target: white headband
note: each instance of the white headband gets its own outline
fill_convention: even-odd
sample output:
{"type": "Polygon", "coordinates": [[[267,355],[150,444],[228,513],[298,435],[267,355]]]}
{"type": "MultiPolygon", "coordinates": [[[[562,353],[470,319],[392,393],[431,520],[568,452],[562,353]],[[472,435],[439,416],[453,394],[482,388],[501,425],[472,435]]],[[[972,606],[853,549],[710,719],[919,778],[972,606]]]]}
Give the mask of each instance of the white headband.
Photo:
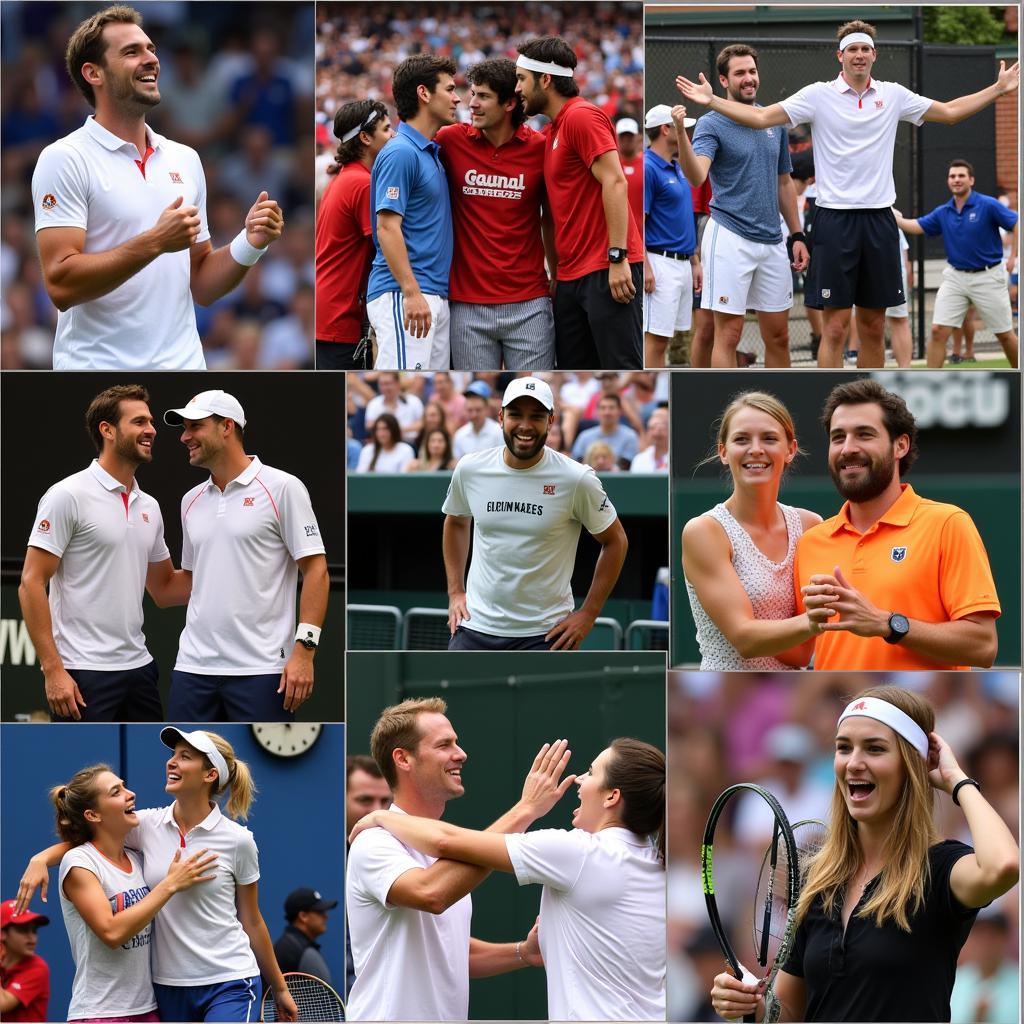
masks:
{"type": "Polygon", "coordinates": [[[379,110],[372,110],[367,117],[362,123],[350,129],[342,135],[340,142],[344,144],[354,138],[363,131],[369,131],[371,127],[380,115],[379,110]]]}
{"type": "Polygon", "coordinates": [[[891,703],[874,697],[862,697],[850,703],[840,716],[837,725],[847,718],[857,716],[870,718],[884,723],[915,747],[923,758],[927,758],[929,747],[928,737],[922,728],[907,714],[891,703]]]}
{"type": "Polygon", "coordinates": [[[847,35],[839,42],[839,51],[844,51],[847,46],[853,43],[865,43],[875,49],[876,45],[874,39],[866,33],[860,32],[855,32],[847,35]]]}
{"type": "Polygon", "coordinates": [[[574,75],[574,69],[551,62],[544,62],[536,60],[520,54],[516,62],[516,66],[542,74],[548,74],[572,78],[574,75]]]}

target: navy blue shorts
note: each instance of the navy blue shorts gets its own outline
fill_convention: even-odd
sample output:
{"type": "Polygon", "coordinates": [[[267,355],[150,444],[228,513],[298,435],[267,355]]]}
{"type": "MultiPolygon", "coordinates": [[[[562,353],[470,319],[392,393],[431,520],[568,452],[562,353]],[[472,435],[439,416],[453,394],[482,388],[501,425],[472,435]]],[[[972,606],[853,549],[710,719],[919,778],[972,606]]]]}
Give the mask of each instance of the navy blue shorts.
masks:
{"type": "MultiPolygon", "coordinates": [[[[68,673],[76,682],[87,706],[79,708],[82,722],[164,722],[158,683],[158,668],[153,660],[146,665],[128,670],[108,671],[69,669],[68,673]]],[[[75,719],[53,715],[54,722],[71,722],[75,719]]]]}
{"type": "Polygon", "coordinates": [[[254,1022],[260,1020],[262,991],[261,979],[258,975],[250,978],[197,986],[174,986],[154,983],[153,987],[161,1021],[198,1022],[254,1022]]]}
{"type": "Polygon", "coordinates": [[[168,720],[186,722],[290,722],[294,720],[294,712],[286,712],[283,707],[284,693],[277,694],[281,679],[281,673],[245,676],[232,676],[197,674],[174,669],[172,673],[168,715],[168,720]]]}
{"type": "Polygon", "coordinates": [[[464,627],[460,625],[449,641],[448,651],[466,651],[549,650],[555,640],[548,641],[543,634],[517,637],[503,637],[484,633],[464,627]]]}

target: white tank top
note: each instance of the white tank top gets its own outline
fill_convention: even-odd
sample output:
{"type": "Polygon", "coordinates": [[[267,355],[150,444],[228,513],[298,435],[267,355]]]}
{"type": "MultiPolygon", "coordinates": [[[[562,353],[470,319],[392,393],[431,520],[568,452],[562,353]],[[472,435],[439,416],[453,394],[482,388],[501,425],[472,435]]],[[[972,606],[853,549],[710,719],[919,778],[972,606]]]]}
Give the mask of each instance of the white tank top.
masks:
{"type": "MultiPolygon", "coordinates": [[[[722,526],[731,544],[733,568],[751,602],[755,619],[783,619],[796,615],[793,575],[795,549],[803,528],[799,512],[796,508],[779,503],[788,531],[788,548],[783,562],[772,562],[757,546],[724,504],[719,504],[704,514],[714,519],[722,526]]],[[[701,654],[701,670],[724,671],[755,671],[792,670],[791,666],[772,656],[744,659],[721,632],[701,605],[692,584],[687,579],[686,587],[697,632],[697,638],[701,654]]]]}

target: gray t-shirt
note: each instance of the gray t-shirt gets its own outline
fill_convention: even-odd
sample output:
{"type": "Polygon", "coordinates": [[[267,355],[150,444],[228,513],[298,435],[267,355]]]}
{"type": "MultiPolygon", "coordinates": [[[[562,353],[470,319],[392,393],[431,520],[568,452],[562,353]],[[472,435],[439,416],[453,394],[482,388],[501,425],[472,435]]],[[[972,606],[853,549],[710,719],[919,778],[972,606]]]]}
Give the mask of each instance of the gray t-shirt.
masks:
{"type": "Polygon", "coordinates": [[[779,219],[778,176],[792,171],[786,128],[778,126],[762,129],[746,127],[715,111],[709,111],[697,121],[692,142],[694,153],[711,158],[710,174],[713,196],[710,206],[712,219],[744,238],[758,243],[778,244],[782,239],[779,219]]]}

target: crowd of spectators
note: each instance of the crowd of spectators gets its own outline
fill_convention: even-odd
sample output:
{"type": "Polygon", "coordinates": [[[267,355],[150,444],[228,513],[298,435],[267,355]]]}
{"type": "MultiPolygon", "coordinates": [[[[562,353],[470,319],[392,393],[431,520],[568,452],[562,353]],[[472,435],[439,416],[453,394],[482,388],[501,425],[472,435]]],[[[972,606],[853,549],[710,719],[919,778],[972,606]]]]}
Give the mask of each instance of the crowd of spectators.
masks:
{"type": "MultiPolygon", "coordinates": [[[[451,470],[463,455],[505,443],[497,419],[504,388],[516,374],[452,372],[418,373],[370,372],[347,376],[348,467],[355,472],[414,472],[451,470]]],[[[667,473],[669,433],[667,375],[650,372],[583,371],[539,373],[551,386],[556,403],[547,445],[595,469],[600,474],[624,471],[639,473],[667,473]]]]}
{"type": "MultiPolygon", "coordinates": [[[[669,995],[668,1020],[718,1021],[708,998],[714,976],[723,970],[724,958],[708,922],[700,875],[700,837],[715,797],[729,785],[740,781],[759,782],[777,795],[790,820],[827,819],[834,777],[833,756],[836,720],[849,699],[879,681],[866,674],[802,673],[797,680],[782,675],[670,671],[669,676],[669,781],[667,786],[669,995]]],[[[954,673],[902,673],[898,684],[922,692],[936,708],[936,731],[950,746],[966,773],[980,782],[985,795],[1019,840],[1019,677],[1014,672],[965,675],[954,673]]],[[[952,999],[953,1021],[1013,1021],[1019,974],[1019,912],[1016,888],[981,912],[961,955],[952,999]]],[[[717,903],[740,959],[753,959],[751,933],[755,880],[770,837],[772,816],[758,817],[757,797],[734,805],[736,814],[720,822],[715,832],[714,859],[717,903]]],[[[935,802],[939,835],[971,843],[963,813],[941,794],[935,802]]]]}
{"type": "MultiPolygon", "coordinates": [[[[207,182],[207,212],[214,247],[231,242],[262,189],[279,201],[285,216],[285,233],[236,289],[209,307],[196,306],[198,325],[210,369],[289,369],[313,366],[314,233],[311,45],[315,29],[312,2],[218,4],[190,2],[141,4],[145,30],[155,42],[160,63],[161,103],[146,117],[153,130],[199,151],[207,182]]],[[[80,127],[91,109],[67,76],[63,61],[67,42],[77,23],[96,10],[95,4],[4,3],[2,13],[4,84],[0,106],[2,221],[0,244],[2,368],[49,368],[57,312],[44,290],[35,243],[30,178],[43,147],[80,127]]]]}

